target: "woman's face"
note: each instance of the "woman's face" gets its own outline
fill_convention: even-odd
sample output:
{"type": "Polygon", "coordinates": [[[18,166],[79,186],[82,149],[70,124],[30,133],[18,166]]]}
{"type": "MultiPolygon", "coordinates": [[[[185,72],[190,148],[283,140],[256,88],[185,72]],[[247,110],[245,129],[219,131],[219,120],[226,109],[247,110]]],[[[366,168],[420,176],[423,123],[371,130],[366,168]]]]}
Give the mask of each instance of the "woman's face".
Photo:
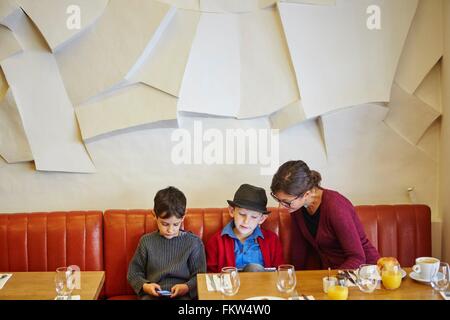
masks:
{"type": "Polygon", "coordinates": [[[275,197],[274,198],[278,201],[279,205],[287,209],[290,213],[298,210],[307,203],[307,200],[311,192],[309,191],[305,192],[303,195],[299,195],[297,196],[288,194],[282,191],[281,191],[274,193],[275,197]]]}

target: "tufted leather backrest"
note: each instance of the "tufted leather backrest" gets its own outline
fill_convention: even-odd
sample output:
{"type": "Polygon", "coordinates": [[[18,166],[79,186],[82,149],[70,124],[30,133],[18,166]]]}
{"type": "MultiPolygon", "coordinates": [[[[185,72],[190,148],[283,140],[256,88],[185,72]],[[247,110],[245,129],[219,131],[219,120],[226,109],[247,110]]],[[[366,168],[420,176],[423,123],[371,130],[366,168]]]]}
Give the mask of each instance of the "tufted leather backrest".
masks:
{"type": "MultiPolygon", "coordinates": [[[[422,205],[399,205],[389,206],[380,205],[376,206],[357,206],[356,210],[369,239],[379,251],[382,256],[396,256],[404,267],[414,265],[414,259],[419,256],[431,256],[431,213],[429,207],[422,205]]],[[[156,223],[150,210],[106,210],[104,218],[106,287],[106,297],[134,294],[126,279],[128,265],[135,251],[140,238],[144,234],[156,230],[156,223]]],[[[213,234],[223,228],[230,220],[227,208],[213,209],[188,209],[184,225],[185,230],[191,231],[197,235],[206,243],[213,234]]],[[[278,234],[282,243],[285,259],[288,263],[291,241],[291,222],[289,213],[282,209],[270,208],[271,214],[262,226],[278,234]]]]}
{"type": "Polygon", "coordinates": [[[62,266],[77,265],[84,271],[92,271],[103,270],[103,238],[102,211],[75,211],[70,212],[33,213],[23,214],[0,214],[0,271],[11,272],[53,271],[62,266]]]}
{"type": "Polygon", "coordinates": [[[431,231],[431,211],[429,207],[424,205],[377,205],[375,206],[357,206],[356,211],[364,227],[367,236],[371,242],[377,249],[381,256],[392,256],[397,258],[402,266],[409,267],[415,264],[415,257],[426,256],[431,256],[432,252],[431,231]]]}

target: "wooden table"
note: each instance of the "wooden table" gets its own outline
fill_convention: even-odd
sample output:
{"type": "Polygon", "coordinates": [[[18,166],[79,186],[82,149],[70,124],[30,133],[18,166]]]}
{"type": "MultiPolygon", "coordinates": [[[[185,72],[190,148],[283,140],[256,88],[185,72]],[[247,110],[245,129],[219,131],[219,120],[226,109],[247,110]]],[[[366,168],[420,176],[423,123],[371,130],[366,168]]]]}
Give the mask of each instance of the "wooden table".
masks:
{"type": "MultiPolygon", "coordinates": [[[[287,298],[291,295],[280,293],[276,287],[276,282],[277,272],[248,273],[240,272],[240,288],[238,293],[234,296],[225,296],[219,292],[208,292],[206,284],[206,274],[197,274],[198,286],[198,295],[200,300],[243,300],[251,297],[260,296],[271,296],[287,298]]],[[[393,290],[386,290],[381,285],[381,289],[377,289],[372,293],[363,293],[356,287],[349,287],[349,300],[443,300],[439,293],[435,292],[430,285],[417,282],[409,278],[410,268],[404,268],[408,274],[403,280],[400,288],[393,290]]],[[[328,300],[327,294],[323,292],[322,278],[327,276],[328,270],[317,270],[313,271],[296,271],[297,283],[296,289],[299,294],[312,295],[317,300],[328,300]]],[[[336,275],[336,271],[332,271],[332,275],[336,275]]]]}
{"type": "MultiPolygon", "coordinates": [[[[0,291],[0,300],[54,300],[56,296],[54,277],[55,279],[55,272],[13,272],[12,276],[0,291]]],[[[105,275],[104,271],[81,271],[81,289],[74,290],[71,295],[80,295],[81,300],[96,300],[98,297],[103,286],[105,275]]]]}

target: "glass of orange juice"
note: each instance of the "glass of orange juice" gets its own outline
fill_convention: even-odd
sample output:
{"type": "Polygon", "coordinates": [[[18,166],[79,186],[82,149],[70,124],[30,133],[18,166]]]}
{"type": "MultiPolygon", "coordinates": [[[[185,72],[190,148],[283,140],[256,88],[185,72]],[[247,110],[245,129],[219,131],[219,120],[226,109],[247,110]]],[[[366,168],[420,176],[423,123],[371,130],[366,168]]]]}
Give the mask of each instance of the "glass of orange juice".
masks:
{"type": "Polygon", "coordinates": [[[383,285],[386,289],[390,290],[394,290],[400,287],[402,279],[401,270],[400,265],[397,263],[393,264],[386,264],[381,271],[381,276],[383,285]]]}
{"type": "Polygon", "coordinates": [[[347,300],[348,298],[348,287],[346,286],[346,282],[345,278],[342,278],[338,275],[336,284],[329,287],[328,288],[327,295],[330,300],[347,300]]]}

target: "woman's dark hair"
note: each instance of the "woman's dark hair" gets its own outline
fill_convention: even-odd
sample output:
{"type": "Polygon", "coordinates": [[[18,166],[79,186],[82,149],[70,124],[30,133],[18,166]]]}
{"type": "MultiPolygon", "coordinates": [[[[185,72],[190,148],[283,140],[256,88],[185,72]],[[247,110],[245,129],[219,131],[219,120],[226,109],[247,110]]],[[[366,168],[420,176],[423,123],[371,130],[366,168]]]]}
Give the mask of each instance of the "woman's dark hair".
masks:
{"type": "Polygon", "coordinates": [[[310,169],[304,161],[299,160],[297,161],[289,161],[280,166],[272,180],[271,187],[271,191],[274,193],[281,191],[290,195],[294,195],[296,196],[301,195],[315,187],[320,187],[321,177],[319,172],[310,169]]]}
{"type": "Polygon", "coordinates": [[[174,216],[177,218],[181,218],[185,215],[186,205],[186,198],[184,194],[178,189],[171,186],[167,188],[160,190],[156,193],[154,200],[154,211],[157,217],[164,219],[174,216]]]}

